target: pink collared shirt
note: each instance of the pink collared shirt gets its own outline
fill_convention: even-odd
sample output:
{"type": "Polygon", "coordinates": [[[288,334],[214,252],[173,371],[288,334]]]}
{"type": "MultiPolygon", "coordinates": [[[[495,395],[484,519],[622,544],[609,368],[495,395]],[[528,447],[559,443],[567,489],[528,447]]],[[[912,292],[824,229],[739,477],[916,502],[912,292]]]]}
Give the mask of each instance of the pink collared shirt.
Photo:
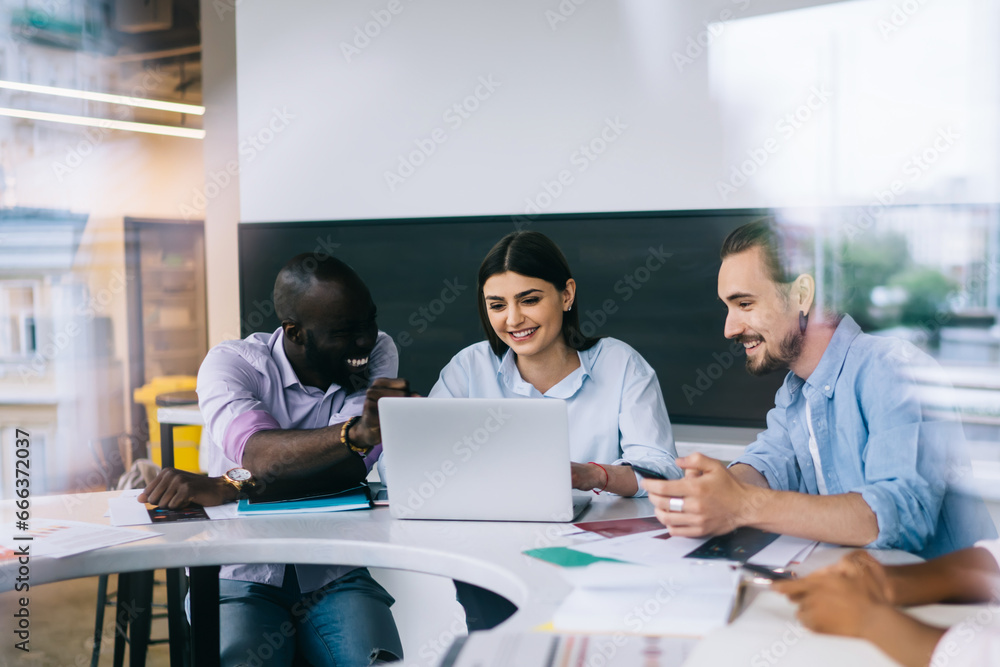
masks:
{"type": "MultiPolygon", "coordinates": [[[[362,413],[367,385],[353,388],[333,384],[326,391],[301,384],[284,352],[282,328],[270,334],[255,333],[242,340],[224,341],[210,350],[199,370],[197,385],[199,405],[215,455],[208,465],[209,474],[215,476],[242,465],[243,452],[250,436],[261,430],[316,429],[343,422],[362,413]]],[[[246,564],[224,566],[219,574],[221,578],[282,586],[285,565],[279,564],[246,564]]],[[[369,359],[369,378],[396,377],[398,370],[398,353],[390,335],[380,331],[369,359]]],[[[296,571],[301,591],[308,592],[317,589],[356,568],[346,566],[297,565],[296,571]]],[[[369,471],[381,452],[380,444],[364,458],[369,471]]]]}

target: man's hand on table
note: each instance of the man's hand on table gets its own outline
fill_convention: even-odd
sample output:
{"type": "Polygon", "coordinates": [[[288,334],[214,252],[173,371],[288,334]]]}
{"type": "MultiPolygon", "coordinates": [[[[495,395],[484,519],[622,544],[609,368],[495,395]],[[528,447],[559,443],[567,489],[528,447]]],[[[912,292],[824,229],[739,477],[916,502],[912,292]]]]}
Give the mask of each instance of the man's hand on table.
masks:
{"type": "Polygon", "coordinates": [[[170,509],[179,509],[193,503],[205,506],[214,506],[237,500],[239,494],[235,487],[220,477],[211,477],[171,468],[163,468],[138,497],[139,502],[145,502],[170,509]]]}

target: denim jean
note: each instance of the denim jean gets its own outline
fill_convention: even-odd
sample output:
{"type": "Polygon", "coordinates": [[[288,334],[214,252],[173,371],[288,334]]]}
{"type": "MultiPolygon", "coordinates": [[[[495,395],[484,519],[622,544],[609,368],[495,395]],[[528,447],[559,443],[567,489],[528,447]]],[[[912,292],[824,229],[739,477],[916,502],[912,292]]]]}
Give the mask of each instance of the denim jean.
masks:
{"type": "Polygon", "coordinates": [[[390,607],[395,601],[370,575],[366,568],[355,569],[315,592],[300,593],[294,566],[286,566],[282,588],[259,583],[220,579],[220,642],[222,667],[288,667],[307,663],[315,667],[361,667],[402,658],[402,648],[390,607]]]}

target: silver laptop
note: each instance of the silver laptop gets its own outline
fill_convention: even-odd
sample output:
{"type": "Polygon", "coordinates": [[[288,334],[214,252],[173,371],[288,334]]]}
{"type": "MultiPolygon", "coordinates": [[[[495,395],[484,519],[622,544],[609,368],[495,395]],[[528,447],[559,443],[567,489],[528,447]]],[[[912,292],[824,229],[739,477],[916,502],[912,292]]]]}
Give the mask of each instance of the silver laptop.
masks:
{"type": "Polygon", "coordinates": [[[564,401],[550,399],[384,398],[378,404],[390,510],[394,518],[425,519],[566,522],[579,515],[591,500],[585,493],[573,493],[571,482],[567,409],[564,401]]]}

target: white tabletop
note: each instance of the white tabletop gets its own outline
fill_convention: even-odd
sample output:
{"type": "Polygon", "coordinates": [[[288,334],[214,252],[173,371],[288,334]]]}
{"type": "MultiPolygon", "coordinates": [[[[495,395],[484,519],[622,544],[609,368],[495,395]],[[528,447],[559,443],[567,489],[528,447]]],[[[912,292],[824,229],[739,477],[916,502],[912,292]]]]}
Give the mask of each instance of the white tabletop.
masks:
{"type": "MultiPolygon", "coordinates": [[[[163,533],[155,538],[60,559],[34,558],[31,563],[31,581],[36,584],[106,573],[170,567],[262,562],[365,565],[435,574],[477,584],[509,598],[520,610],[497,630],[528,630],[548,622],[569,588],[552,565],[521,554],[526,549],[570,544],[570,539],[560,535],[562,524],[485,522],[414,521],[392,519],[387,508],[379,507],[369,511],[238,518],[233,520],[172,523],[133,527],[137,531],[163,533]]],[[[768,657],[788,655],[781,664],[842,665],[847,657],[856,665],[892,665],[874,648],[861,642],[804,633],[794,620],[794,608],[780,596],[766,591],[752,591],[743,612],[733,624],[703,639],[688,665],[770,664],[768,657]]],[[[32,497],[31,518],[69,519],[108,525],[107,500],[120,492],[32,497]]],[[[598,496],[583,518],[587,521],[652,515],[648,500],[598,496]]],[[[977,608],[960,606],[934,606],[918,610],[922,618],[943,624],[956,623],[977,608]]],[[[807,571],[834,561],[844,550],[820,548],[801,568],[807,571]]],[[[0,590],[11,590],[16,562],[0,563],[0,590]]],[[[3,525],[14,524],[13,501],[2,501],[0,507],[3,525]]]]}

